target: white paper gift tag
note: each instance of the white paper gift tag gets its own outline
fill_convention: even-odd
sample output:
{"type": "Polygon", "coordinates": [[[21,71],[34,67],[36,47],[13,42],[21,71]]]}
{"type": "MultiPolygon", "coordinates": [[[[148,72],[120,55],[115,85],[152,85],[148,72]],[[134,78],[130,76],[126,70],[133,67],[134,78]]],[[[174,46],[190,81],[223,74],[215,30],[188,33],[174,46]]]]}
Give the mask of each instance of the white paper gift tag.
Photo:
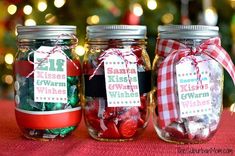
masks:
{"type": "Polygon", "coordinates": [[[48,54],[54,47],[41,46],[38,50],[34,52],[34,63],[36,63],[34,66],[34,98],[35,102],[56,102],[67,103],[67,69],[66,56],[62,54],[63,53],[58,51],[54,53],[53,53],[48,56],[48,54]],[[39,62],[43,62],[42,63],[38,65],[39,62]],[[47,58],[46,60],[43,59],[47,58]]]}
{"type": "MultiPolygon", "coordinates": [[[[139,91],[138,74],[137,70],[136,57],[131,55],[129,56],[125,56],[125,57],[128,61],[127,65],[126,62],[120,57],[116,55],[109,55],[109,56],[105,58],[104,63],[105,74],[106,92],[108,104],[108,107],[112,107],[133,106],[140,106],[140,95],[139,91]]],[[[124,53],[128,50],[122,49],[117,49],[123,53],[124,53]]]]}
{"type": "Polygon", "coordinates": [[[210,60],[203,60],[201,56],[193,56],[196,62],[199,62],[195,65],[193,60],[188,57],[182,58],[176,66],[177,85],[179,101],[180,111],[180,117],[182,118],[192,116],[196,116],[206,114],[210,114],[212,111],[211,97],[210,82],[210,71],[208,67],[210,60]],[[197,79],[200,74],[200,80],[197,79]]]}

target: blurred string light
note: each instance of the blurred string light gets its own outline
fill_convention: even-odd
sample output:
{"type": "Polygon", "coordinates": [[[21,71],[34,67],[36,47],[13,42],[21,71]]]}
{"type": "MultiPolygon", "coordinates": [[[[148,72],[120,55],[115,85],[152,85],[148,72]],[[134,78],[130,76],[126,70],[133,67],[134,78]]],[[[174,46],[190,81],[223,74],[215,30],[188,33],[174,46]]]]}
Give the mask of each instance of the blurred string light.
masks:
{"type": "Polygon", "coordinates": [[[133,4],[133,10],[132,8],[133,13],[137,16],[142,16],[143,12],[142,6],[138,3],[134,3],[136,4],[133,4]]]}
{"type": "Polygon", "coordinates": [[[17,10],[17,6],[12,4],[8,6],[7,10],[10,15],[11,15],[15,14],[17,10]]]}
{"type": "Polygon", "coordinates": [[[32,26],[36,25],[36,24],[35,20],[31,19],[27,19],[27,21],[26,19],[24,25],[27,26],[32,26]]]}
{"type": "Polygon", "coordinates": [[[20,24],[16,24],[15,29],[15,35],[17,36],[18,35],[17,28],[19,26],[23,26],[20,24]]]}
{"type": "Polygon", "coordinates": [[[90,16],[87,18],[87,22],[89,25],[98,24],[100,21],[100,19],[98,15],[92,15],[94,16],[90,16]]]}
{"type": "Polygon", "coordinates": [[[14,33],[15,31],[15,36],[19,35],[18,34],[17,29],[15,26],[15,30],[14,33]]]}
{"type": "Polygon", "coordinates": [[[55,7],[60,8],[66,3],[66,0],[54,0],[54,3],[55,7]]]}
{"type": "Polygon", "coordinates": [[[230,111],[233,112],[235,112],[235,103],[233,103],[230,107],[230,111]]]}
{"type": "Polygon", "coordinates": [[[10,65],[13,63],[14,59],[14,58],[13,54],[9,53],[8,52],[5,56],[5,62],[10,65]]]}
{"type": "Polygon", "coordinates": [[[163,15],[161,19],[161,20],[164,24],[168,24],[172,23],[172,22],[174,18],[173,14],[169,13],[167,13],[163,15]]]}
{"type": "Polygon", "coordinates": [[[33,9],[32,10],[32,6],[28,5],[25,5],[23,9],[23,11],[26,15],[30,15],[31,14],[33,9]]]}
{"type": "Polygon", "coordinates": [[[75,49],[76,54],[80,56],[83,56],[85,53],[85,49],[82,45],[78,45],[75,49]]]}
{"type": "Polygon", "coordinates": [[[231,0],[231,6],[234,10],[235,8],[235,0],[231,0]]]}
{"type": "Polygon", "coordinates": [[[5,78],[4,79],[5,83],[7,83],[9,85],[13,83],[13,76],[11,75],[7,75],[3,77],[5,78]]]}
{"type": "Polygon", "coordinates": [[[46,23],[51,24],[56,23],[57,19],[56,16],[52,15],[54,14],[49,13],[47,15],[46,13],[45,19],[46,23]]]}
{"type": "Polygon", "coordinates": [[[204,12],[204,19],[206,24],[209,25],[216,25],[218,20],[218,16],[215,9],[212,7],[207,8],[204,12]]]}
{"type": "Polygon", "coordinates": [[[148,0],[147,3],[147,7],[151,10],[155,10],[157,8],[157,4],[156,0],[148,0]]]}
{"type": "Polygon", "coordinates": [[[44,0],[40,0],[38,3],[37,7],[39,11],[44,12],[47,8],[47,2],[44,0]]]}

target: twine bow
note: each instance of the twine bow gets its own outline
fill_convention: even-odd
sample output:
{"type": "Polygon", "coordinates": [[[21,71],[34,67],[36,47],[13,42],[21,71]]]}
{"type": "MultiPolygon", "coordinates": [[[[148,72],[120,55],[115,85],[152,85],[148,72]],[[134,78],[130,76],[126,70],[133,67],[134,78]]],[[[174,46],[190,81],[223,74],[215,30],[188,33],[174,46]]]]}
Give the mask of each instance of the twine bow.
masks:
{"type": "Polygon", "coordinates": [[[75,35],[69,34],[62,34],[60,35],[59,35],[56,41],[55,45],[49,52],[41,51],[35,50],[37,51],[32,50],[28,55],[28,60],[31,64],[36,65],[37,65],[36,68],[27,75],[26,78],[28,78],[34,73],[36,69],[42,65],[50,56],[50,55],[55,53],[58,52],[63,54],[66,58],[67,59],[74,65],[76,69],[79,69],[79,67],[65,54],[63,50],[67,49],[71,49],[75,48],[76,44],[77,46],[78,40],[75,35]],[[73,44],[70,46],[63,46],[63,47],[58,44],[59,41],[62,37],[66,37],[64,36],[68,36],[75,40],[75,44],[73,44]],[[39,53],[46,54],[46,57],[42,59],[38,62],[34,62],[30,60],[30,56],[36,52],[39,53]]]}
{"type": "MultiPolygon", "coordinates": [[[[175,77],[174,72],[174,67],[177,62],[182,58],[188,56],[192,59],[195,64],[196,69],[198,74],[199,72],[197,66],[198,62],[194,59],[194,55],[198,54],[202,54],[206,55],[220,63],[227,71],[230,75],[235,86],[235,67],[230,57],[226,51],[220,46],[220,37],[216,37],[204,41],[202,44],[195,48],[189,48],[185,45],[176,41],[172,40],[168,40],[160,39],[158,40],[156,48],[158,55],[166,57],[160,65],[158,70],[157,87],[158,106],[159,118],[159,126],[163,128],[167,126],[168,124],[177,120],[178,116],[176,106],[176,101],[174,77],[175,77]]],[[[200,74],[197,78],[200,79],[200,74]]]]}
{"type": "Polygon", "coordinates": [[[127,56],[134,56],[136,58],[134,62],[135,63],[137,63],[138,58],[136,56],[133,52],[134,51],[130,50],[124,52],[119,49],[113,48],[109,48],[111,49],[106,50],[98,57],[98,61],[100,61],[100,62],[94,71],[92,75],[90,75],[89,80],[91,80],[93,78],[97,71],[104,62],[109,56],[115,55],[119,57],[123,60],[125,65],[126,71],[128,77],[128,81],[130,85],[132,92],[133,90],[131,83],[130,75],[128,66],[130,63],[130,62],[127,58],[127,56]]]}

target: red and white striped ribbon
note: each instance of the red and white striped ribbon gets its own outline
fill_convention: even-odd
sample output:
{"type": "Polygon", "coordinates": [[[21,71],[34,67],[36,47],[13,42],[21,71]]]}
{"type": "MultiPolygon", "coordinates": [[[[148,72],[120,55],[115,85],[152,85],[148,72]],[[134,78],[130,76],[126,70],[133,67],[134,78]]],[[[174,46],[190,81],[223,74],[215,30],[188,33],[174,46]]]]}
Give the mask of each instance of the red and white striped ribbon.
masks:
{"type": "Polygon", "coordinates": [[[50,56],[50,55],[55,53],[58,52],[63,54],[67,59],[68,60],[72,63],[77,70],[80,68],[73,62],[74,61],[70,59],[63,50],[68,49],[74,49],[76,46],[78,42],[78,40],[75,35],[66,34],[62,34],[58,36],[56,41],[55,45],[50,52],[41,51],[30,49],[31,51],[28,55],[28,62],[34,65],[37,65],[36,68],[27,75],[26,78],[28,78],[34,73],[36,69],[42,65],[50,56]],[[63,36],[64,37],[66,36],[67,36],[71,37],[74,41],[75,39],[75,43],[70,46],[64,46],[63,44],[63,47],[59,45],[59,42],[63,36]],[[46,54],[46,57],[44,58],[38,62],[34,62],[30,60],[31,54],[32,56],[35,52],[39,53],[46,54]]]}
{"type": "Polygon", "coordinates": [[[158,109],[159,117],[158,122],[160,127],[163,128],[170,124],[170,123],[175,121],[178,117],[176,105],[175,83],[174,81],[175,77],[174,68],[177,62],[182,58],[188,56],[192,56],[196,54],[206,55],[210,57],[220,63],[226,70],[230,74],[235,86],[235,67],[229,55],[221,46],[220,37],[216,37],[204,41],[204,42],[195,48],[189,48],[185,45],[174,40],[158,39],[156,47],[156,53],[160,56],[167,57],[160,64],[158,71],[157,85],[158,109]]]}
{"type": "MultiPolygon", "coordinates": [[[[128,79],[130,86],[132,86],[131,83],[131,81],[129,73],[128,66],[130,62],[127,58],[127,56],[134,56],[136,59],[137,60],[133,63],[137,63],[138,58],[137,57],[132,50],[126,50],[124,53],[122,50],[115,48],[111,48],[109,49],[104,51],[98,58],[98,59],[100,62],[94,71],[92,75],[89,76],[89,80],[91,80],[95,75],[97,71],[104,62],[109,56],[115,55],[119,57],[124,61],[126,70],[127,72],[128,79]]],[[[132,87],[131,88],[131,90],[133,90],[132,87]]]]}

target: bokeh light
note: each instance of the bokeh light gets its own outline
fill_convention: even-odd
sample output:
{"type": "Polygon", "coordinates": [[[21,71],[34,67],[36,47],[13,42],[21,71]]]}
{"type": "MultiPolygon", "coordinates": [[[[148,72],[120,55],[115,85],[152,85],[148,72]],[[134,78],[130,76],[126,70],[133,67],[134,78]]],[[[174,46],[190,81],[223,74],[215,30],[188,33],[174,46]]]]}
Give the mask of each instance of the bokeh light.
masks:
{"type": "Polygon", "coordinates": [[[208,25],[212,25],[212,26],[217,24],[218,18],[218,16],[215,9],[212,7],[210,7],[206,9],[204,13],[204,19],[206,24],[208,25]]]}
{"type": "Polygon", "coordinates": [[[230,111],[235,112],[235,103],[233,103],[230,107],[230,111]]]}
{"type": "Polygon", "coordinates": [[[36,25],[36,24],[35,20],[31,19],[27,19],[24,24],[26,25],[24,26],[32,26],[36,25]]]}
{"type": "Polygon", "coordinates": [[[76,54],[80,56],[83,56],[85,53],[85,48],[83,46],[79,45],[75,48],[75,50],[76,54]]]}
{"type": "Polygon", "coordinates": [[[55,7],[60,8],[64,5],[66,1],[64,0],[54,0],[54,3],[55,7]]]}
{"type": "Polygon", "coordinates": [[[31,14],[33,9],[32,10],[32,6],[28,5],[26,5],[25,7],[24,5],[23,11],[26,15],[30,15],[31,14]]]}
{"type": "Polygon", "coordinates": [[[89,16],[87,19],[87,23],[90,25],[94,24],[98,24],[100,20],[99,16],[97,15],[92,15],[94,16],[89,16]]]}
{"type": "Polygon", "coordinates": [[[169,13],[167,13],[163,15],[161,19],[161,21],[165,24],[171,24],[169,23],[173,22],[174,17],[173,14],[169,13]]]}
{"type": "Polygon", "coordinates": [[[138,3],[135,3],[133,6],[133,13],[137,16],[142,16],[143,12],[142,6],[138,3]]]}
{"type": "Polygon", "coordinates": [[[39,11],[44,12],[47,8],[47,4],[45,0],[40,0],[42,1],[39,1],[37,6],[39,11]]]}
{"type": "Polygon", "coordinates": [[[147,3],[147,7],[151,10],[155,10],[157,8],[157,4],[156,0],[148,0],[147,3]]]}
{"type": "Polygon", "coordinates": [[[10,15],[11,15],[15,14],[17,10],[17,6],[12,4],[8,6],[7,10],[10,15]]]}
{"type": "Polygon", "coordinates": [[[45,19],[46,23],[51,24],[52,24],[56,23],[57,19],[56,16],[52,15],[54,14],[49,13],[47,15],[46,13],[45,19]]]}
{"type": "Polygon", "coordinates": [[[8,52],[5,56],[5,62],[10,65],[13,63],[14,59],[14,58],[13,54],[9,53],[8,52]]]}
{"type": "Polygon", "coordinates": [[[235,8],[235,0],[231,0],[231,6],[234,10],[235,8]]]}
{"type": "Polygon", "coordinates": [[[13,83],[13,76],[11,75],[6,75],[4,79],[5,83],[7,83],[9,85],[13,83]]]}

